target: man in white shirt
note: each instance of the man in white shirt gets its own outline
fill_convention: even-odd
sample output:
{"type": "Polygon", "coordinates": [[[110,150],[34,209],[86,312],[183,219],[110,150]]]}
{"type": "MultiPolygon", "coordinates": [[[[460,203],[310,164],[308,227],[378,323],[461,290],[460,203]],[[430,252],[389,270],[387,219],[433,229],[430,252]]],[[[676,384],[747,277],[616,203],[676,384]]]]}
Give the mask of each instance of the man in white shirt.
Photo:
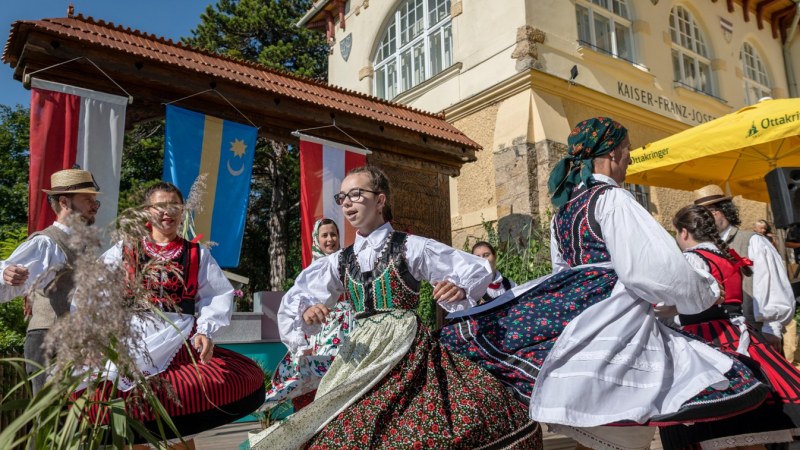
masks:
{"type": "MultiPolygon", "coordinates": [[[[71,230],[68,225],[70,216],[75,216],[88,225],[93,225],[100,203],[95,199],[100,190],[90,172],[78,169],[69,169],[56,172],[51,176],[51,189],[44,190],[57,217],[53,225],[32,235],[16,249],[6,261],[0,261],[0,304],[16,297],[28,294],[31,316],[25,340],[25,358],[41,366],[45,366],[46,358],[42,346],[46,334],[57,318],[69,311],[69,295],[74,285],[70,265],[77,257],[75,250],[68,243],[71,230]],[[35,290],[27,293],[32,284],[35,290]]],[[[34,393],[39,391],[45,382],[45,376],[37,376],[33,381],[34,393]]],[[[28,364],[27,369],[30,374],[39,369],[35,364],[28,364]]]]}
{"type": "Polygon", "coordinates": [[[749,258],[753,263],[753,275],[743,277],[744,298],[742,307],[746,322],[762,332],[766,339],[778,352],[782,353],[781,337],[785,326],[792,320],[794,313],[794,298],[783,261],[774,246],[764,237],[754,232],[738,228],[741,224],[737,208],[733,203],[731,197],[725,195],[719,186],[710,185],[695,191],[696,198],[693,204],[707,207],[714,217],[721,237],[727,245],[741,256],[749,258]]]}

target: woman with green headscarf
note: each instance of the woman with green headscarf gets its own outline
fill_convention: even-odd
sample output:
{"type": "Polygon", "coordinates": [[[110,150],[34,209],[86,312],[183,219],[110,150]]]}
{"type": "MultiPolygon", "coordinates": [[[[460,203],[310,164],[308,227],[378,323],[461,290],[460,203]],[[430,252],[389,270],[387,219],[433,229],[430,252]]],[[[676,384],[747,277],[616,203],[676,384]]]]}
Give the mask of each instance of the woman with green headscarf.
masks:
{"type": "Polygon", "coordinates": [[[767,390],[745,366],[699,341],[684,336],[660,323],[653,314],[653,305],[663,302],[689,314],[696,314],[718,301],[721,292],[714,278],[692,268],[683,257],[674,240],[626,190],[621,188],[631,156],[627,129],[612,119],[600,117],[579,122],[568,137],[568,154],[553,168],[548,185],[556,212],[551,223],[552,274],[517,287],[492,302],[448,317],[455,321],[442,330],[441,340],[448,349],[478,362],[530,404],[530,417],[592,448],[648,448],[657,425],[708,420],[735,414],[762,403],[767,390]],[[619,422],[652,426],[606,426],[619,422]]]}

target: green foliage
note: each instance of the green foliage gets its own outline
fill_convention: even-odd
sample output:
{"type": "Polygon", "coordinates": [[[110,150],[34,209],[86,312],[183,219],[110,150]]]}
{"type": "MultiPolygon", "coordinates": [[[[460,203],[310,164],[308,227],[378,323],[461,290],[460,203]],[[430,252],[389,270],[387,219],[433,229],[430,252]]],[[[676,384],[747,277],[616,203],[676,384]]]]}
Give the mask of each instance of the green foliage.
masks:
{"type": "Polygon", "coordinates": [[[124,142],[120,184],[119,210],[122,211],[142,204],[142,197],[147,188],[161,180],[163,170],[164,148],[164,121],[159,119],[139,124],[127,132],[124,142]]]}
{"type": "MultiPolygon", "coordinates": [[[[26,322],[24,317],[23,304],[23,299],[20,297],[6,303],[0,304],[0,355],[9,354],[22,354],[26,328],[26,322]]],[[[0,260],[7,259],[16,247],[26,239],[27,235],[27,229],[26,225],[17,225],[16,229],[9,227],[0,233],[0,260]]]]}
{"type": "Polygon", "coordinates": [[[323,34],[296,25],[299,20],[313,5],[312,0],[220,0],[213,6],[208,6],[202,15],[200,25],[192,31],[192,37],[183,38],[183,43],[246,60],[257,62],[268,67],[318,79],[326,79],[328,47],[323,34]]]}
{"type": "Polygon", "coordinates": [[[161,432],[155,433],[147,430],[141,422],[128,416],[123,400],[117,398],[116,388],[112,389],[108,398],[114,400],[102,401],[94,397],[95,385],[89,380],[90,385],[76,397],[71,397],[86,381],[81,373],[73,373],[74,367],[66,367],[63,373],[50,379],[36,395],[31,392],[29,380],[40,373],[26,374],[25,360],[18,358],[1,358],[0,363],[0,373],[16,373],[18,382],[10,386],[5,386],[0,395],[0,411],[13,418],[0,432],[0,448],[67,449],[95,449],[108,448],[105,444],[110,442],[113,448],[121,448],[131,444],[135,433],[143,437],[146,442],[158,446],[167,430],[178,433],[167,412],[146,382],[138,388],[143,391],[142,399],[156,414],[161,432]],[[96,406],[107,414],[109,424],[94,423],[84,418],[89,409],[96,406]]]}
{"type": "Polygon", "coordinates": [[[547,274],[551,272],[550,247],[549,232],[547,228],[527,225],[518,238],[514,238],[510,233],[506,236],[499,236],[493,222],[482,221],[482,225],[486,234],[484,238],[475,238],[471,243],[469,237],[464,244],[464,249],[469,252],[474,243],[481,240],[486,241],[493,245],[497,252],[496,267],[505,277],[519,284],[523,283],[547,274]]]}
{"type": "Polygon", "coordinates": [[[430,329],[434,329],[436,325],[436,304],[433,298],[433,287],[428,281],[422,281],[420,287],[420,296],[419,305],[416,311],[422,322],[430,329]]]}
{"type": "Polygon", "coordinates": [[[29,109],[18,105],[13,108],[0,104],[0,198],[4,198],[0,205],[0,230],[20,224],[27,223],[28,178],[29,130],[29,109]]]}

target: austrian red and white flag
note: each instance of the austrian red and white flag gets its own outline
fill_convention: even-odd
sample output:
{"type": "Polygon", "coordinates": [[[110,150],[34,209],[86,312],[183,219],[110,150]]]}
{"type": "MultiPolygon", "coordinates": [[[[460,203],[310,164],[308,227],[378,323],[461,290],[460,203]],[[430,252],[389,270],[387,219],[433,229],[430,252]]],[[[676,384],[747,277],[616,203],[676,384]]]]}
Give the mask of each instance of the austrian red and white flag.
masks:
{"type": "Polygon", "coordinates": [[[102,193],[97,197],[102,204],[96,217],[96,225],[104,227],[112,223],[117,213],[126,106],[128,98],[38,79],[33,79],[31,90],[29,200],[28,232],[32,233],[48,227],[55,220],[55,216],[42,189],[50,189],[50,176],[57,171],[77,166],[91,172],[102,193]]]}
{"type": "Polygon", "coordinates": [[[343,179],[351,169],[365,165],[368,151],[305,135],[300,135],[300,190],[302,267],[307,267],[312,261],[311,249],[313,228],[316,221],[324,217],[334,219],[340,231],[340,244],[342,248],[352,244],[355,239],[355,230],[345,219],[340,206],[336,204],[333,197],[340,192],[343,179]]]}

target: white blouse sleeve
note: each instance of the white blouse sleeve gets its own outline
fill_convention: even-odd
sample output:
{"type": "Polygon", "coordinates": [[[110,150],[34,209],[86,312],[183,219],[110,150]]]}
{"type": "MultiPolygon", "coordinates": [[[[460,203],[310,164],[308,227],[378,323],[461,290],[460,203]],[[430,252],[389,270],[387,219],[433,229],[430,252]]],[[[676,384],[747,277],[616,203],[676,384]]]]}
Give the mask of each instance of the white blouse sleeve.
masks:
{"type": "Polygon", "coordinates": [[[406,256],[411,274],[415,279],[428,281],[432,284],[442,281],[448,281],[465,290],[467,296],[464,300],[456,302],[439,302],[440,306],[448,312],[460,311],[474,306],[485,293],[488,286],[492,280],[492,270],[487,260],[467,253],[433,240],[416,236],[408,236],[406,243],[406,256]]]}
{"type": "Polygon", "coordinates": [[[288,348],[290,352],[294,353],[308,344],[305,338],[305,334],[312,335],[318,333],[322,328],[318,325],[307,325],[302,318],[302,313],[311,306],[315,304],[323,303],[330,308],[334,306],[339,298],[344,292],[344,287],[341,282],[338,271],[338,263],[340,251],[315,261],[300,273],[291,289],[283,297],[278,312],[277,319],[281,340],[288,348]]]}
{"type": "Polygon", "coordinates": [[[213,334],[220,329],[229,325],[232,314],[233,287],[207,248],[200,246],[200,266],[198,276],[198,289],[196,306],[199,314],[197,320],[197,333],[205,335],[213,340],[213,334]]]}
{"type": "Polygon", "coordinates": [[[569,264],[565,261],[558,245],[557,236],[556,237],[555,214],[551,220],[550,229],[550,248],[552,269],[552,273],[555,274],[569,269],[569,264]]]}
{"type": "Polygon", "coordinates": [[[54,273],[49,273],[40,280],[36,280],[50,268],[61,265],[66,261],[66,256],[54,241],[42,234],[25,241],[16,248],[7,260],[0,261],[0,303],[4,303],[24,294],[35,283],[42,287],[53,278],[54,273]],[[29,275],[25,283],[19,286],[13,286],[5,284],[2,275],[6,268],[12,265],[22,265],[28,269],[29,275]]]}
{"type": "Polygon", "coordinates": [[[596,216],[609,252],[612,264],[622,284],[632,295],[655,305],[661,303],[675,306],[680,314],[697,314],[712,306],[719,296],[719,287],[710,273],[697,270],[687,263],[674,240],[627,191],[614,187],[599,197],[596,206],[596,216]]]}
{"type": "Polygon", "coordinates": [[[696,270],[702,272],[706,272],[710,273],[711,269],[707,262],[700,256],[694,253],[690,252],[684,252],[683,255],[687,262],[696,270]]]}
{"type": "Polygon", "coordinates": [[[753,310],[756,321],[764,323],[761,331],[777,336],[782,336],[783,326],[789,323],[794,314],[795,300],[783,261],[777,251],[766,238],[755,233],[750,239],[748,247],[748,258],[753,261],[753,310]]]}

